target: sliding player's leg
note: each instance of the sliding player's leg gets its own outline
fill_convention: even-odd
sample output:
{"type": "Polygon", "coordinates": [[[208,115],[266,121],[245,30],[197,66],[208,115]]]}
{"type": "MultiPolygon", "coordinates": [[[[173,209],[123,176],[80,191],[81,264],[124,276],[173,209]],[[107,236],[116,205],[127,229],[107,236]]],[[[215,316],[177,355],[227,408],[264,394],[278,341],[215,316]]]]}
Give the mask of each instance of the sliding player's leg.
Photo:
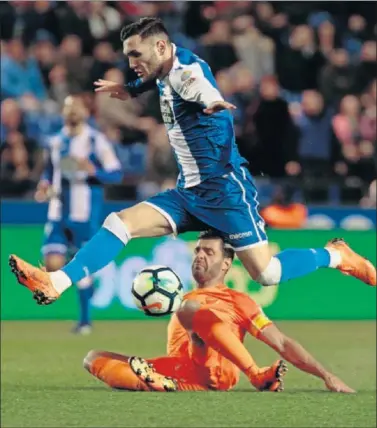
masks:
{"type": "Polygon", "coordinates": [[[47,274],[44,270],[36,268],[27,263],[14,255],[10,256],[10,265],[19,282],[31,290],[34,294],[34,298],[41,304],[48,304],[54,301],[70,286],[84,278],[93,274],[104,267],[114,259],[132,238],[162,236],[173,233],[179,233],[188,221],[188,214],[181,205],[180,198],[176,190],[169,190],[151,198],[145,202],[124,210],[119,213],[112,213],[105,220],[102,227],[84,247],[80,249],[74,258],[65,266],[61,270],[47,274]]]}
{"type": "Polygon", "coordinates": [[[195,368],[187,356],[177,357],[171,357],[167,356],[150,359],[145,359],[137,357],[129,357],[124,355],[103,351],[90,351],[84,360],[84,366],[87,371],[105,383],[112,388],[119,389],[137,391],[157,391],[161,392],[188,391],[203,391],[208,389],[201,381],[195,368]]]}
{"type": "Polygon", "coordinates": [[[208,346],[212,348],[239,368],[249,379],[252,384],[259,390],[265,390],[278,391],[282,390],[282,378],[286,371],[286,364],[281,360],[276,361],[272,366],[260,368],[257,364],[244,345],[234,332],[228,322],[225,321],[221,310],[214,309],[212,305],[203,305],[193,300],[186,300],[177,312],[178,319],[184,328],[197,334],[202,341],[208,346]]]}

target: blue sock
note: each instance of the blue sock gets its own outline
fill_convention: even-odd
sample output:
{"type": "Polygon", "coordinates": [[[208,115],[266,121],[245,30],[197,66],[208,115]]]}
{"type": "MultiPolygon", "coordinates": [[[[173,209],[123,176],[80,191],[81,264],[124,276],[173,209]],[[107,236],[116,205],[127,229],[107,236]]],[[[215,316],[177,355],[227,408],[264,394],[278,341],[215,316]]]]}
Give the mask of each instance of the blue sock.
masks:
{"type": "Polygon", "coordinates": [[[90,286],[85,288],[78,288],[79,301],[80,313],[79,321],[79,325],[84,325],[91,324],[90,319],[89,310],[90,312],[90,300],[93,294],[93,289],[94,291],[93,285],[90,286]]]}
{"type": "Polygon", "coordinates": [[[303,276],[313,272],[323,267],[329,267],[330,263],[330,255],[328,251],[322,247],[318,249],[294,249],[284,250],[275,256],[281,263],[282,270],[280,282],[283,282],[303,276]]]}
{"type": "Polygon", "coordinates": [[[106,228],[102,227],[93,237],[90,241],[89,241],[78,251],[76,255],[62,270],[71,279],[72,283],[76,283],[80,280],[98,271],[110,263],[120,252],[124,247],[127,244],[106,228]]]}

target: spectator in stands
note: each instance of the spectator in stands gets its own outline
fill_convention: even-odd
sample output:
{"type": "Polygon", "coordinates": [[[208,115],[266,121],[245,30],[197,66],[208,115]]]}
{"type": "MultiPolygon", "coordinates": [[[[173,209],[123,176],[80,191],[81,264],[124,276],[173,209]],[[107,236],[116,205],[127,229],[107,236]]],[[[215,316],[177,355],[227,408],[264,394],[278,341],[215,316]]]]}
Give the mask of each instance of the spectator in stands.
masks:
{"type": "MultiPolygon", "coordinates": [[[[60,112],[63,106],[64,100],[71,92],[71,86],[68,81],[67,70],[64,65],[56,64],[51,70],[48,76],[49,82],[49,96],[50,100],[54,102],[53,109],[54,112],[60,112]]],[[[78,91],[78,88],[75,90],[78,91]]]]}
{"type": "Polygon", "coordinates": [[[75,35],[67,35],[63,39],[59,49],[59,62],[67,69],[67,78],[69,85],[70,93],[73,94],[82,92],[93,82],[89,82],[89,72],[92,61],[89,57],[83,56],[82,45],[81,39],[75,35]]]}
{"type": "Polygon", "coordinates": [[[57,54],[56,49],[54,45],[54,40],[51,35],[47,32],[43,30],[38,30],[36,37],[35,43],[33,47],[33,51],[35,58],[37,62],[42,75],[44,85],[48,90],[50,85],[49,74],[52,69],[57,61],[57,54]]]}
{"type": "Polygon", "coordinates": [[[75,1],[67,1],[65,6],[58,10],[59,26],[60,33],[63,37],[67,35],[76,35],[82,43],[82,49],[84,54],[89,55],[91,54],[93,48],[94,42],[89,24],[89,2],[77,0],[75,1]]]}
{"type": "Polygon", "coordinates": [[[13,132],[19,132],[27,136],[31,134],[31,130],[26,121],[19,104],[16,100],[9,98],[2,101],[1,106],[1,144],[5,143],[6,139],[7,139],[9,134],[13,132]]]}
{"type": "Polygon", "coordinates": [[[243,15],[234,19],[232,23],[233,41],[236,51],[237,56],[250,71],[256,83],[259,83],[263,76],[274,74],[274,45],[272,40],[261,33],[254,26],[252,17],[248,15],[243,15]]]}
{"type": "Polygon", "coordinates": [[[12,131],[7,136],[6,142],[1,149],[1,196],[13,197],[16,196],[23,196],[32,190],[39,178],[43,168],[41,152],[37,147],[35,143],[30,140],[26,142],[22,134],[16,131],[12,131]]]}
{"type": "Polygon", "coordinates": [[[333,51],[329,57],[329,62],[319,71],[319,87],[320,91],[324,97],[326,103],[331,105],[337,108],[342,97],[348,94],[352,94],[356,92],[357,84],[357,74],[354,65],[350,64],[349,56],[345,49],[340,48],[333,51]]]}
{"type": "Polygon", "coordinates": [[[24,45],[27,46],[34,42],[39,30],[45,30],[57,39],[59,35],[59,30],[55,8],[52,6],[50,1],[36,1],[32,2],[15,0],[10,2],[1,2],[0,15],[0,23],[2,31],[2,36],[5,40],[16,39],[21,39],[24,45]]]}
{"type": "Polygon", "coordinates": [[[360,101],[355,95],[347,95],[341,100],[339,113],[334,116],[332,120],[332,125],[336,136],[339,142],[343,145],[356,145],[360,139],[360,101]]]}
{"type": "Polygon", "coordinates": [[[93,82],[99,79],[102,79],[106,72],[110,69],[116,67],[119,61],[115,52],[112,46],[109,42],[104,41],[97,44],[93,51],[93,61],[91,65],[90,74],[90,82],[88,82],[88,89],[92,87],[93,82]]]}
{"type": "Polygon", "coordinates": [[[361,92],[365,90],[376,77],[377,73],[377,45],[376,41],[368,40],[362,46],[360,58],[360,62],[357,66],[357,75],[358,91],[361,92]]]}
{"type": "Polygon", "coordinates": [[[376,198],[377,192],[377,181],[375,178],[369,186],[365,196],[361,199],[360,204],[362,207],[367,208],[371,208],[375,209],[377,204],[377,196],[376,198]]]}
{"type": "Polygon", "coordinates": [[[325,20],[318,26],[317,31],[317,37],[318,49],[325,58],[329,58],[332,53],[334,49],[340,46],[340,42],[337,37],[335,25],[329,20],[325,20]]]}
{"type": "Polygon", "coordinates": [[[331,177],[334,158],[334,153],[335,139],[332,130],[332,110],[325,107],[322,95],[318,91],[308,90],[303,93],[302,104],[294,104],[290,106],[290,112],[299,131],[298,146],[298,154],[299,160],[293,169],[294,170],[307,176],[327,178],[331,177]]]}
{"type": "Polygon", "coordinates": [[[94,43],[102,41],[110,42],[116,50],[119,46],[119,33],[122,22],[121,16],[117,9],[109,6],[103,1],[95,1],[93,2],[88,2],[87,5],[89,9],[88,16],[88,20],[90,32],[94,40],[94,43]]]}
{"type": "MultiPolygon", "coordinates": [[[[376,120],[377,113],[376,110],[376,103],[373,103],[365,108],[361,116],[360,121],[360,134],[362,139],[372,142],[376,144],[377,135],[376,120]]],[[[376,86],[374,82],[374,87],[376,86]]]]}
{"type": "Polygon", "coordinates": [[[37,62],[32,56],[29,56],[21,40],[19,39],[13,39],[7,43],[7,50],[6,54],[1,54],[1,94],[2,99],[9,97],[21,99],[25,94],[31,94],[39,100],[43,100],[47,97],[46,89],[43,83],[42,75],[37,62]]]}
{"type": "Polygon", "coordinates": [[[267,225],[273,228],[284,229],[298,229],[303,228],[307,219],[308,215],[307,207],[303,204],[298,202],[294,202],[293,199],[294,189],[289,186],[277,186],[271,202],[268,206],[264,207],[261,211],[261,215],[264,219],[267,225]]]}
{"type": "Polygon", "coordinates": [[[276,68],[280,84],[284,90],[283,94],[289,102],[294,101],[300,101],[302,91],[317,88],[317,76],[320,69],[324,63],[324,58],[321,53],[317,50],[315,43],[313,30],[309,26],[301,25],[293,29],[289,38],[289,45],[282,47],[277,53],[277,59],[276,68]]]}
{"type": "Polygon", "coordinates": [[[364,41],[367,40],[367,23],[364,17],[360,15],[354,15],[350,16],[348,20],[348,27],[343,37],[343,46],[353,60],[358,60],[362,46],[364,41]]]}
{"type": "Polygon", "coordinates": [[[205,56],[214,74],[221,70],[228,68],[235,64],[238,60],[235,50],[231,42],[231,30],[229,22],[224,19],[218,19],[211,22],[209,32],[203,36],[202,35],[201,41],[205,47],[205,56]]]}
{"type": "Polygon", "coordinates": [[[262,78],[260,89],[260,99],[252,116],[247,122],[254,122],[257,141],[257,150],[250,160],[253,165],[256,160],[259,170],[265,175],[272,177],[284,177],[286,174],[286,164],[290,161],[297,158],[297,134],[292,120],[290,116],[287,102],[280,97],[280,89],[276,78],[272,76],[262,78]]]}

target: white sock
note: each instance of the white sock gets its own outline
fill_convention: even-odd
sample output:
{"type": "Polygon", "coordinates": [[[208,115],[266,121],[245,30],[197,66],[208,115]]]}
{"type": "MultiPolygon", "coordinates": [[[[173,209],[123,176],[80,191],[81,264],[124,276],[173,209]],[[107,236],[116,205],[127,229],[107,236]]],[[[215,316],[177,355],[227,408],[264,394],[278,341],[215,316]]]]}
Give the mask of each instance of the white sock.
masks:
{"type": "Polygon", "coordinates": [[[331,248],[324,248],[329,252],[330,258],[330,262],[329,267],[332,268],[337,268],[341,263],[341,255],[339,251],[335,249],[331,248]]]}
{"type": "Polygon", "coordinates": [[[81,289],[85,289],[90,287],[92,284],[92,279],[89,275],[88,277],[86,277],[77,282],[77,288],[81,289]]]}
{"type": "Polygon", "coordinates": [[[72,282],[68,276],[63,271],[59,270],[54,272],[49,273],[50,278],[53,286],[58,293],[61,294],[72,285],[72,282]]]}

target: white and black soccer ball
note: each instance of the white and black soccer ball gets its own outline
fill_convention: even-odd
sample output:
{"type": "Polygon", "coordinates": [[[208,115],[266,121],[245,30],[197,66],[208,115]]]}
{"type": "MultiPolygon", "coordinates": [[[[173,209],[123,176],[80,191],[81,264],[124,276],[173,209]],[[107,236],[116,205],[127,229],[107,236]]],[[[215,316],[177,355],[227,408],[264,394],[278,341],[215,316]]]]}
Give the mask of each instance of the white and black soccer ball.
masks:
{"type": "Polygon", "coordinates": [[[173,270],[166,266],[155,265],[149,266],[140,271],[138,275],[134,279],[132,286],[132,293],[135,304],[140,309],[148,316],[162,316],[170,314],[176,311],[180,306],[183,296],[183,286],[179,277],[173,270]]]}

